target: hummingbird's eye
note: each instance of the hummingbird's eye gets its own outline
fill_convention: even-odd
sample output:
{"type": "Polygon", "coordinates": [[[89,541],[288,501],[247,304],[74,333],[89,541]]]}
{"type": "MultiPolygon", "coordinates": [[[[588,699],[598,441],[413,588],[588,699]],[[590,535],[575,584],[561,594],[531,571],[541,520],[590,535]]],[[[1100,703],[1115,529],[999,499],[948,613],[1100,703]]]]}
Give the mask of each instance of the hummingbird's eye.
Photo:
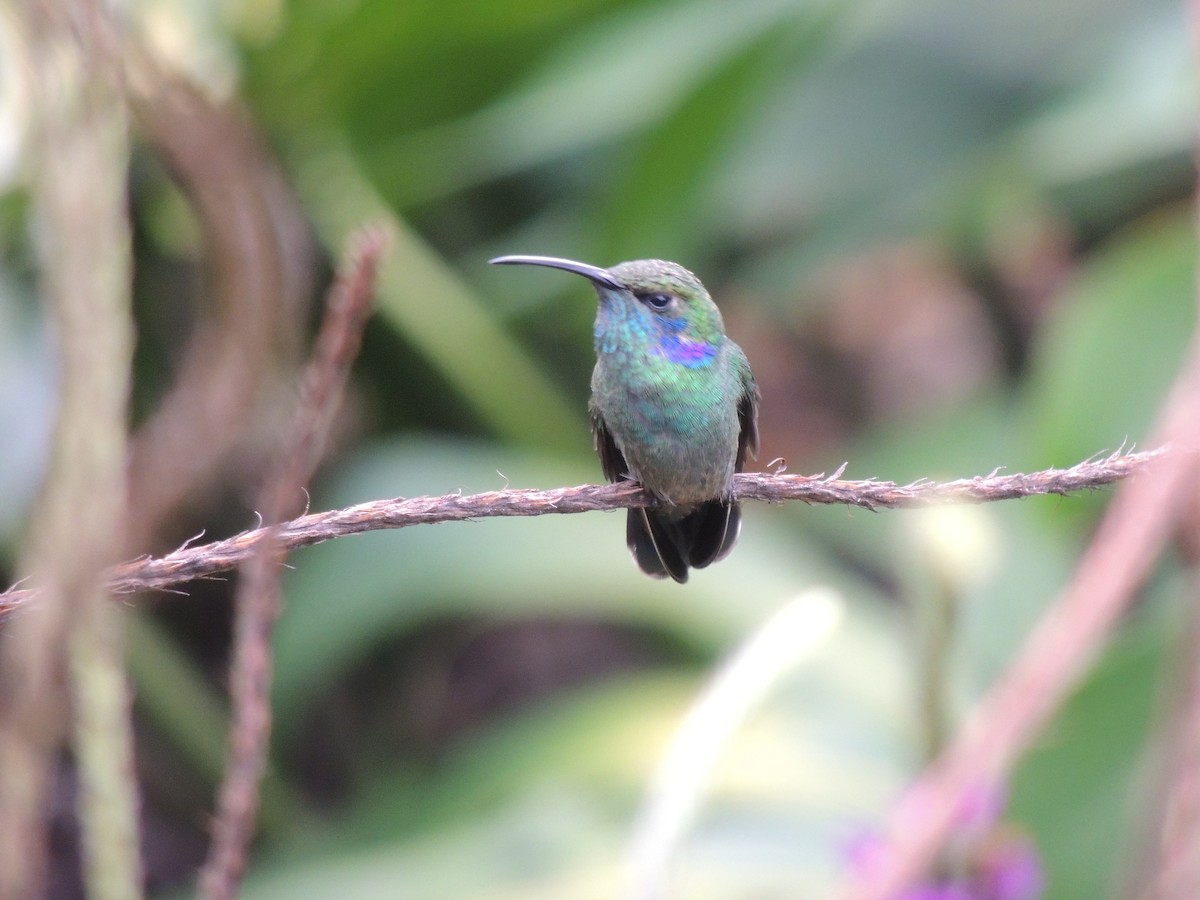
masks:
{"type": "Polygon", "coordinates": [[[640,299],[653,309],[658,310],[664,310],[669,306],[674,298],[670,294],[658,292],[640,295],[640,299]]]}

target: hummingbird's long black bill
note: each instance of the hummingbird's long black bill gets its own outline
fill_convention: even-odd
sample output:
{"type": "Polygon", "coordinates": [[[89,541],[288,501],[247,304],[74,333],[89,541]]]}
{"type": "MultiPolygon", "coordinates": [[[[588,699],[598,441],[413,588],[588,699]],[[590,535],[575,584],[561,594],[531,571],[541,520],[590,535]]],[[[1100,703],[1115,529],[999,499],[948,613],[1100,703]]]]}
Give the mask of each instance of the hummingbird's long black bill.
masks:
{"type": "Polygon", "coordinates": [[[578,274],[588,279],[597,285],[615,290],[622,290],[625,286],[617,281],[603,268],[576,261],[553,257],[529,255],[508,255],[491,259],[489,263],[500,265],[513,265],[520,264],[540,266],[560,269],[578,274]]]}

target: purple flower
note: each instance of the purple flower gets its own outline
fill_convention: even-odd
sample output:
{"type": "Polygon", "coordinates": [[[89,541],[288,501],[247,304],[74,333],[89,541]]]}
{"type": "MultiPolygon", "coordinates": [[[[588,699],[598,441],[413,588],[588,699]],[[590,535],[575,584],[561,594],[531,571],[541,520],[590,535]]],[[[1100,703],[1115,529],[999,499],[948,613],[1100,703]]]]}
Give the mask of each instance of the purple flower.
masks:
{"type": "Polygon", "coordinates": [[[907,890],[899,896],[897,900],[977,900],[965,886],[958,884],[946,884],[942,885],[922,884],[907,890]]]}
{"type": "Polygon", "coordinates": [[[987,900],[1035,900],[1045,891],[1044,876],[1040,859],[1031,841],[1016,833],[1001,833],[994,836],[983,849],[978,860],[977,878],[987,900]]]}
{"type": "MultiPolygon", "coordinates": [[[[1032,842],[1011,825],[997,824],[1004,810],[1006,799],[1003,789],[980,789],[970,794],[956,818],[957,830],[955,837],[943,848],[941,872],[909,888],[894,900],[1036,900],[1043,895],[1045,885],[1041,861],[1032,842]]],[[[846,842],[843,850],[848,867],[859,872],[868,872],[876,866],[884,847],[882,838],[874,832],[861,831],[846,842]]]]}

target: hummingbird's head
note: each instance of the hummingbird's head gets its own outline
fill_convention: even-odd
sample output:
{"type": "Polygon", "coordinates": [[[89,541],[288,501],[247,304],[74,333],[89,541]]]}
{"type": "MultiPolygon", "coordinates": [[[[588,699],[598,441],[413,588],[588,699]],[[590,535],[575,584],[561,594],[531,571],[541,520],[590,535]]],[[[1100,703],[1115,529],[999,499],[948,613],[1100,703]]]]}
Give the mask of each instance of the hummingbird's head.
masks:
{"type": "Polygon", "coordinates": [[[702,283],[692,272],[673,262],[652,259],[623,262],[606,271],[623,286],[624,291],[672,334],[683,334],[694,340],[716,341],[724,334],[723,322],[719,311],[702,283]]]}
{"type": "Polygon", "coordinates": [[[724,325],[719,311],[701,282],[693,273],[676,263],[654,259],[623,262],[606,269],[570,260],[537,256],[503,256],[490,261],[495,264],[530,264],[562,269],[581,275],[591,281],[600,300],[596,323],[597,349],[603,352],[633,342],[652,343],[675,361],[700,365],[713,357],[717,345],[724,335],[724,325]]]}

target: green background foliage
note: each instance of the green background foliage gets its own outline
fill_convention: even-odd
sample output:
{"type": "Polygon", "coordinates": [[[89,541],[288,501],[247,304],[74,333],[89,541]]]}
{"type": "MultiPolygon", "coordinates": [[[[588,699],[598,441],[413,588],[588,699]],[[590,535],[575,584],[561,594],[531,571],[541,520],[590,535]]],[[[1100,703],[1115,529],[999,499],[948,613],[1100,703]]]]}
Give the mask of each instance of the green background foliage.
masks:
{"type": "MultiPolygon", "coordinates": [[[[146,5],[180,36],[174,47],[198,80],[240,95],[277,157],[330,257],[358,224],[385,218],[396,232],[338,445],[313,492],[313,509],[378,498],[597,481],[585,415],[593,307],[585,284],[485,264],[501,252],[561,255],[603,264],[640,256],[678,259],[705,279],[763,385],[761,465],[784,456],[791,470],[899,480],[1062,466],[1143,440],[1193,327],[1194,233],[1190,206],[1193,77],[1182,10],[1162,0],[871,1],[867,0],[516,0],[452,4],[441,0],[250,0],[219,5],[146,5]]],[[[843,615],[833,633],[775,684],[722,755],[679,850],[672,897],[816,896],[843,872],[845,841],[871,827],[922,762],[911,615],[939,590],[949,591],[959,622],[948,689],[956,722],[999,672],[1068,575],[1110,492],[925,514],[785,506],[750,508],[736,553],[683,588],[641,578],[626,556],[620,516],[596,514],[441,525],[344,539],[295,554],[277,639],[275,757],[245,897],[599,898],[615,896],[635,813],[667,739],[715,663],[784,603],[816,584],[835,589],[843,615]]],[[[1099,897],[1135,863],[1156,692],[1181,590],[1169,566],[1153,582],[1125,630],[1013,777],[1011,819],[1038,841],[1054,898],[1099,897]]],[[[135,617],[130,643],[148,805],[170,828],[200,835],[222,757],[225,591],[219,584],[135,617]]],[[[0,284],[0,528],[11,563],[52,417],[52,349],[33,299],[25,207],[10,171],[0,284]]],[[[193,223],[164,171],[139,163],[131,186],[139,268],[161,272],[158,291],[200,264],[193,223]]],[[[140,296],[141,358],[150,359],[169,309],[140,296]]],[[[253,522],[243,500],[231,499],[205,528],[235,530],[253,522]]],[[[142,367],[138,392],[161,396],[170,368],[142,367]]],[[[164,865],[163,889],[184,889],[187,867],[164,865]]]]}

